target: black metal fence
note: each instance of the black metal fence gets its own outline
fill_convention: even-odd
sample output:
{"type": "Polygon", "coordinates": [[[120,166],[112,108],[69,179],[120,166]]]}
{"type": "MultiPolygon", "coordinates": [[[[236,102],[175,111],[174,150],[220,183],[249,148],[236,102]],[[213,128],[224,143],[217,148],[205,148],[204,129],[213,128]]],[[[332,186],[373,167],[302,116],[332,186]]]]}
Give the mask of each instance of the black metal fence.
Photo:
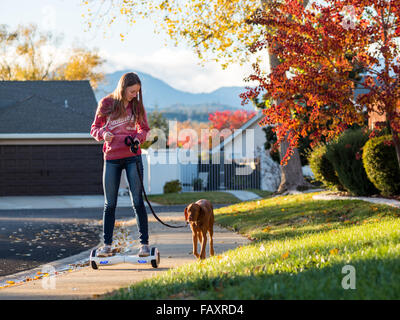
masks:
{"type": "Polygon", "coordinates": [[[182,165],[181,173],[182,179],[182,191],[198,191],[221,190],[233,190],[260,189],[260,161],[259,157],[254,159],[237,161],[233,161],[230,163],[212,163],[211,160],[207,163],[201,163],[182,165]]]}

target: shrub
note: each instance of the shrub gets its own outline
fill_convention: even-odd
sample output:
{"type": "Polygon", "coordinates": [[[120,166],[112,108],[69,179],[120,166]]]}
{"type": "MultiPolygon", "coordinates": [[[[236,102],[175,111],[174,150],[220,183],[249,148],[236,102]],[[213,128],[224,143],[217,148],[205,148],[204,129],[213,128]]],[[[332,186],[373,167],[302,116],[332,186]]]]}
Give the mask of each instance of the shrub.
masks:
{"type": "Polygon", "coordinates": [[[352,129],[345,132],[333,143],[328,144],[326,156],[333,166],[338,176],[340,182],[347,191],[358,196],[366,196],[378,193],[378,191],[367,177],[362,161],[362,149],[368,138],[368,134],[363,133],[361,129],[352,129]]]}
{"type": "Polygon", "coordinates": [[[323,185],[329,189],[336,191],[341,191],[345,190],[340,182],[338,177],[333,166],[326,156],[327,148],[326,144],[318,144],[308,155],[308,161],[311,169],[314,175],[315,180],[322,182],[323,185]]]}
{"type": "Polygon", "coordinates": [[[200,178],[197,178],[193,179],[193,183],[192,181],[194,191],[198,191],[202,190],[203,184],[203,180],[200,178]]]}
{"type": "Polygon", "coordinates": [[[389,134],[381,137],[372,138],[365,144],[362,157],[364,166],[368,177],[377,189],[380,190],[382,194],[386,196],[391,195],[400,194],[400,171],[397,160],[395,149],[392,144],[386,142],[393,140],[389,134]]]}
{"type": "Polygon", "coordinates": [[[163,188],[164,193],[177,193],[181,191],[182,189],[182,188],[181,184],[179,180],[174,180],[166,182],[163,188]]]}

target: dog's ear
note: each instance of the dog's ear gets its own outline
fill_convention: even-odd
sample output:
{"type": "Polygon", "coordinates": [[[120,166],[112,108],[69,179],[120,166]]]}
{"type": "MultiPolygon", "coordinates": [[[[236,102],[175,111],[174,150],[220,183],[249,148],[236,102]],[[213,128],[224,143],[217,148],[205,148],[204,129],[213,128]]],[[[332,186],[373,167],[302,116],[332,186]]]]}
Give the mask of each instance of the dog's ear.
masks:
{"type": "Polygon", "coordinates": [[[202,206],[199,205],[199,212],[198,219],[199,221],[200,217],[202,217],[204,214],[204,208],[203,210],[202,206]]]}
{"type": "Polygon", "coordinates": [[[186,207],[184,211],[185,221],[187,221],[188,220],[187,207],[186,207]]]}

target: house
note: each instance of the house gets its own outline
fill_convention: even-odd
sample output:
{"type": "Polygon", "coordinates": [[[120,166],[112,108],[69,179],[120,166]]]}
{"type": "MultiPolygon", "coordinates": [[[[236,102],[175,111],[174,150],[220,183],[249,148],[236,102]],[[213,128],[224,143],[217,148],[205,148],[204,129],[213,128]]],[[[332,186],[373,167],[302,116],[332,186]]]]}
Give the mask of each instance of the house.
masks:
{"type": "MultiPolygon", "coordinates": [[[[375,124],[378,122],[385,122],[387,121],[385,112],[378,112],[378,108],[373,108],[373,110],[369,110],[368,113],[368,127],[371,131],[375,128],[375,124]]],[[[365,88],[360,85],[358,85],[355,90],[354,93],[355,100],[360,95],[366,94],[370,92],[370,90],[365,88]]],[[[377,80],[376,76],[372,75],[372,79],[373,78],[375,83],[378,87],[382,84],[377,80]]],[[[396,108],[396,109],[399,113],[400,110],[400,102],[398,102],[396,108]]],[[[363,76],[360,82],[364,82],[364,78],[363,76]]]]}
{"type": "MultiPolygon", "coordinates": [[[[378,113],[377,108],[373,110],[369,111],[368,116],[368,127],[371,131],[372,130],[374,129],[377,122],[384,122],[388,121],[386,116],[386,112],[379,112],[378,113]]],[[[396,108],[397,112],[400,112],[400,102],[397,102],[396,108]]]]}
{"type": "Polygon", "coordinates": [[[232,134],[211,150],[210,157],[219,160],[220,165],[216,167],[218,174],[210,172],[211,176],[213,176],[220,188],[235,189],[257,188],[262,190],[275,191],[280,183],[280,168],[278,164],[272,160],[269,154],[264,147],[266,139],[263,129],[259,124],[264,116],[261,110],[257,110],[255,115],[238,129],[234,130],[232,134]]]}
{"type": "Polygon", "coordinates": [[[207,152],[194,151],[191,157],[189,149],[178,148],[170,149],[148,149],[145,157],[148,164],[148,194],[162,193],[164,184],[169,181],[178,180],[182,183],[182,191],[211,190],[242,189],[255,188],[272,191],[276,190],[280,182],[280,166],[274,162],[264,148],[265,134],[258,122],[264,117],[260,110],[255,116],[248,121],[240,128],[229,132],[225,139],[207,152]],[[200,186],[194,182],[200,178],[200,186]]]}
{"type": "Polygon", "coordinates": [[[75,195],[102,194],[102,175],[103,165],[102,144],[94,140],[89,134],[97,104],[92,88],[89,81],[0,81],[0,196],[31,195],[75,195]]]}

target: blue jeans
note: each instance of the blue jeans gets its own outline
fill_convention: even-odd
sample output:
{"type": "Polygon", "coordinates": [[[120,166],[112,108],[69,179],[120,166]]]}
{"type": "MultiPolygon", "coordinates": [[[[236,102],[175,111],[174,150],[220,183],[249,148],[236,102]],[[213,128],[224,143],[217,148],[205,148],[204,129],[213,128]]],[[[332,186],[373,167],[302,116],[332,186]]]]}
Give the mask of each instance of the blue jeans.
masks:
{"type": "Polygon", "coordinates": [[[122,170],[125,168],[129,185],[129,191],[133,207],[135,212],[139,235],[140,244],[148,244],[148,219],[142,195],[142,189],[137,170],[137,164],[138,162],[142,178],[143,176],[143,165],[141,155],[137,155],[131,157],[114,160],[105,160],[103,174],[103,185],[105,201],[103,216],[103,232],[104,244],[108,245],[112,245],[112,240],[115,221],[115,211],[117,203],[118,195],[122,170]]]}

